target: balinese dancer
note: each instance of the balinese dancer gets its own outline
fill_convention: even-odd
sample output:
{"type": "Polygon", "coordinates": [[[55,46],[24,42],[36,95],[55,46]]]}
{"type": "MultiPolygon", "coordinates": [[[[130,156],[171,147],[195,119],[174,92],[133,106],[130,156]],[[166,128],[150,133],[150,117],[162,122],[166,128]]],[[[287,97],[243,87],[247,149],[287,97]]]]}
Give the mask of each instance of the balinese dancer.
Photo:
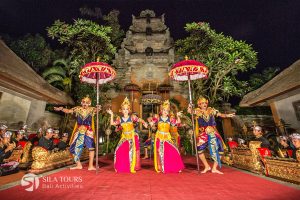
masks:
{"type": "Polygon", "coordinates": [[[170,104],[167,99],[161,106],[161,116],[157,115],[153,117],[151,124],[156,122],[157,126],[157,132],[155,137],[154,146],[154,165],[156,172],[170,173],[173,172],[180,172],[184,167],[180,154],[176,146],[173,142],[171,137],[170,130],[171,126],[175,126],[181,122],[180,119],[181,112],[177,113],[177,119],[169,117],[170,108],[170,104]]]}
{"type": "Polygon", "coordinates": [[[111,115],[111,125],[116,126],[121,126],[122,130],[121,138],[116,148],[114,158],[114,167],[116,172],[125,172],[130,173],[128,172],[134,173],[140,169],[140,147],[138,134],[135,131],[134,124],[140,122],[147,128],[148,124],[143,120],[139,118],[135,115],[130,115],[131,110],[130,103],[127,97],[126,97],[121,105],[121,109],[120,112],[122,112],[122,117],[118,117],[114,122],[114,115],[111,109],[106,111],[111,115]]]}
{"type": "MultiPolygon", "coordinates": [[[[148,137],[146,141],[144,143],[144,157],[141,159],[148,159],[150,157],[151,160],[151,156],[153,151],[153,143],[155,138],[155,134],[157,130],[157,127],[154,123],[153,125],[149,127],[148,133],[148,137]]],[[[150,123],[151,122],[153,117],[153,112],[152,114],[151,112],[150,117],[147,118],[147,121],[150,123]]]]}
{"type": "Polygon", "coordinates": [[[77,106],[73,108],[68,109],[61,107],[54,107],[54,110],[74,114],[76,115],[77,121],[74,127],[74,129],[70,139],[70,151],[74,156],[74,160],[77,165],[69,169],[82,169],[82,165],[80,161],[80,157],[82,153],[84,146],[89,149],[89,163],[88,170],[95,170],[95,167],[93,165],[93,161],[95,154],[95,146],[94,115],[100,111],[101,107],[99,106],[96,108],[91,106],[91,100],[88,96],[83,98],[81,102],[81,106],[77,106]]]}
{"type": "MultiPolygon", "coordinates": [[[[220,117],[224,118],[229,117],[234,117],[236,113],[228,114],[222,114],[217,110],[211,107],[208,107],[208,100],[202,97],[197,100],[198,107],[193,111],[196,116],[196,123],[195,130],[197,138],[197,146],[199,157],[203,164],[205,168],[201,173],[205,173],[211,170],[212,173],[224,174],[217,169],[218,164],[221,168],[221,155],[226,147],[216,127],[215,117],[220,117]],[[204,150],[208,147],[211,156],[214,162],[212,170],[205,157],[204,150]]],[[[190,105],[187,112],[191,113],[191,107],[190,105]]]]}

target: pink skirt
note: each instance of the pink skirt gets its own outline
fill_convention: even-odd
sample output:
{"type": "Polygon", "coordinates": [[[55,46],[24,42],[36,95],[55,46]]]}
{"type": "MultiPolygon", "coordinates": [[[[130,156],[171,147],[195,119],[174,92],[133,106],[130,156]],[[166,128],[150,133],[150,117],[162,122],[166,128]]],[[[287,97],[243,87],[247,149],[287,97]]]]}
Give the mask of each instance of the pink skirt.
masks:
{"type": "Polygon", "coordinates": [[[157,166],[156,167],[158,170],[159,171],[166,173],[170,173],[175,172],[177,173],[184,169],[184,165],[179,152],[177,148],[171,142],[167,140],[161,142],[159,138],[157,138],[156,141],[156,153],[155,151],[156,157],[156,162],[157,166]]]}
{"type": "Polygon", "coordinates": [[[140,158],[140,148],[139,139],[138,135],[135,135],[134,139],[135,143],[133,143],[133,141],[129,139],[121,139],[115,151],[114,160],[114,165],[116,172],[130,173],[130,172],[134,173],[136,169],[137,170],[141,169],[140,158]],[[132,165],[134,165],[134,169],[132,171],[131,168],[132,165]]]}

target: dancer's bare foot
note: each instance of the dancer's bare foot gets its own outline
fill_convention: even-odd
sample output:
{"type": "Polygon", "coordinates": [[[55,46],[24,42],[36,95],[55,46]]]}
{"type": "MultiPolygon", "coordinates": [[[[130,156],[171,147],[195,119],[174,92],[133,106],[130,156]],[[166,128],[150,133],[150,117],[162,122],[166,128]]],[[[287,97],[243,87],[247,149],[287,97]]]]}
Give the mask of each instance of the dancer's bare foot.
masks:
{"type": "Polygon", "coordinates": [[[93,166],[89,166],[88,169],[90,171],[95,170],[97,169],[93,166]]]}
{"type": "Polygon", "coordinates": [[[214,169],[213,168],[212,173],[223,174],[224,174],[224,173],[216,169],[214,169]]]}
{"type": "Polygon", "coordinates": [[[69,170],[82,169],[82,165],[78,165],[74,167],[69,168],[71,169],[69,170]]]}
{"type": "Polygon", "coordinates": [[[141,159],[148,159],[150,157],[146,156],[141,159]]]}
{"type": "Polygon", "coordinates": [[[210,166],[209,168],[206,168],[202,171],[201,172],[202,174],[206,173],[211,170],[210,166]]]}

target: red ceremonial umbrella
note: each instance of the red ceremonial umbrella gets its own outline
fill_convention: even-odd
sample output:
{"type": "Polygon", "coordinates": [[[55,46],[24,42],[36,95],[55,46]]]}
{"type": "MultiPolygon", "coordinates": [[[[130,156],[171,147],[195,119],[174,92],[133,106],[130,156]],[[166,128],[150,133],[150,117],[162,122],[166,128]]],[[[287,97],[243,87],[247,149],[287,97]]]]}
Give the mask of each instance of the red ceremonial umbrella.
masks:
{"type": "MultiPolygon", "coordinates": [[[[116,71],[108,64],[103,62],[90,62],[92,63],[88,63],[82,67],[79,77],[81,81],[87,83],[96,85],[97,95],[97,106],[98,108],[99,100],[99,84],[103,84],[108,82],[114,79],[116,75],[116,71]]],[[[99,139],[98,132],[99,127],[98,126],[99,116],[97,111],[97,115],[96,132],[96,173],[98,173],[98,143],[99,139]]]]}
{"type": "MultiPolygon", "coordinates": [[[[189,60],[186,56],[186,60],[175,63],[172,67],[169,73],[170,78],[177,81],[188,81],[189,93],[189,97],[190,105],[192,105],[192,101],[191,86],[190,81],[203,78],[207,78],[208,76],[208,67],[207,67],[202,63],[195,60],[189,60]]],[[[194,145],[196,154],[197,162],[197,168],[199,172],[199,162],[197,152],[196,138],[195,131],[194,122],[193,109],[193,105],[192,107],[192,120],[194,136],[194,145]]]]}

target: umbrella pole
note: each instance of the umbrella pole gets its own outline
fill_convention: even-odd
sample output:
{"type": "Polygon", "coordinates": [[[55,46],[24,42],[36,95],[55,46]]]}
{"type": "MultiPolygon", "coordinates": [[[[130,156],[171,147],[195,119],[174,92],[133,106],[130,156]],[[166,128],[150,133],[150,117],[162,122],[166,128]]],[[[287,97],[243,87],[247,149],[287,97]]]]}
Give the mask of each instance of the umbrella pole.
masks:
{"type": "MultiPolygon", "coordinates": [[[[98,162],[98,158],[99,144],[98,146],[99,140],[98,129],[99,129],[98,125],[99,119],[99,111],[97,110],[96,115],[96,174],[98,174],[98,167],[99,169],[98,162]]],[[[96,108],[97,109],[98,109],[99,99],[99,73],[97,73],[96,82],[96,93],[97,97],[96,108]]]]}
{"type": "Polygon", "coordinates": [[[189,76],[188,74],[188,81],[189,93],[189,97],[190,105],[192,106],[191,110],[192,122],[192,128],[194,135],[193,133],[194,137],[193,136],[194,140],[194,144],[195,152],[197,163],[197,169],[199,173],[199,161],[197,148],[196,139],[195,127],[194,122],[194,111],[192,101],[191,86],[190,74],[189,76]]]}
{"type": "Polygon", "coordinates": [[[131,102],[132,112],[134,112],[134,103],[133,90],[131,92],[131,102]]]}

